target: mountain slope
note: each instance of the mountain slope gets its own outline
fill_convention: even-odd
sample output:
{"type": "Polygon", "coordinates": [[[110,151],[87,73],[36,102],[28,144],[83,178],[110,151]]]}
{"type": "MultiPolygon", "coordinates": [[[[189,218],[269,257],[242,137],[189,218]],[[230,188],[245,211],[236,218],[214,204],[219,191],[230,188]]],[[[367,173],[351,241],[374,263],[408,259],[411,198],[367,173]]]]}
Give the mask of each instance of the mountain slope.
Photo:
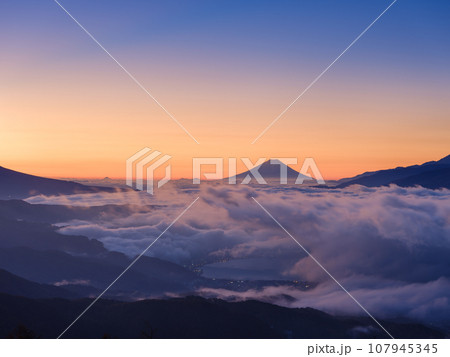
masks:
{"type": "Polygon", "coordinates": [[[403,187],[420,185],[421,186],[434,189],[441,188],[450,188],[450,183],[448,171],[450,168],[450,155],[440,160],[428,162],[421,165],[416,165],[405,167],[398,167],[394,169],[389,169],[365,173],[354,177],[340,180],[335,188],[343,188],[352,185],[361,185],[369,187],[373,187],[386,186],[392,184],[397,184],[403,187]]]}
{"type": "MultiPolygon", "coordinates": [[[[0,248],[0,268],[31,281],[46,284],[62,283],[64,285],[79,285],[74,287],[77,292],[81,291],[80,287],[90,287],[101,291],[107,286],[131,263],[132,259],[121,253],[111,252],[92,257],[82,256],[74,256],[61,251],[51,250],[44,251],[21,247],[0,248]]],[[[149,296],[162,295],[168,292],[172,293],[193,291],[198,283],[204,280],[194,273],[178,265],[155,258],[143,256],[134,266],[127,271],[123,279],[118,280],[108,292],[107,296],[121,296],[121,298],[129,299],[149,296]]]]}
{"type": "Polygon", "coordinates": [[[97,206],[72,206],[60,205],[38,204],[33,204],[20,200],[0,200],[0,217],[12,220],[24,220],[30,222],[55,223],[67,222],[71,220],[84,220],[93,221],[126,217],[132,214],[141,213],[147,213],[160,207],[155,205],[149,205],[143,206],[127,204],[122,205],[112,204],[97,206]]]}
{"type": "Polygon", "coordinates": [[[40,250],[46,250],[50,249],[63,251],[68,253],[88,256],[103,253],[107,251],[100,241],[82,236],[64,235],[57,232],[55,227],[45,223],[35,223],[18,220],[6,219],[0,216],[0,247],[28,247],[40,250]]]}
{"type": "Polygon", "coordinates": [[[124,189],[119,189],[107,187],[87,186],[74,182],[40,177],[26,174],[11,170],[0,166],[0,199],[21,199],[40,194],[47,195],[65,195],[86,193],[109,192],[114,192],[124,189]]]}
{"type": "Polygon", "coordinates": [[[36,283],[22,278],[7,271],[0,268],[0,293],[31,298],[53,298],[57,297],[64,298],[75,298],[77,295],[57,286],[36,283]]]}
{"type": "Polygon", "coordinates": [[[431,189],[447,188],[450,189],[450,167],[446,167],[448,168],[443,168],[429,171],[410,176],[405,178],[393,181],[392,183],[402,187],[419,186],[431,189]]]}

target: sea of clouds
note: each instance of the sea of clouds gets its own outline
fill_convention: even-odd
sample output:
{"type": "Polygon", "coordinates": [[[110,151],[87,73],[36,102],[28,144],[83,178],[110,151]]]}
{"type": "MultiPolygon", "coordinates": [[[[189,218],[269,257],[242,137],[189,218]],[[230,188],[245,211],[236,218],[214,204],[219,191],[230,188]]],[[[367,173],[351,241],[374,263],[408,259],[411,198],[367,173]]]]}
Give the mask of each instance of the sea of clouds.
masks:
{"type": "MultiPolygon", "coordinates": [[[[202,289],[199,294],[237,300],[253,298],[289,306],[301,307],[309,306],[333,313],[364,315],[362,310],[299,245],[304,248],[372,314],[385,318],[408,318],[450,326],[450,191],[396,187],[369,188],[357,186],[344,189],[302,188],[295,186],[258,186],[207,184],[194,188],[188,185],[174,184],[154,196],[139,193],[90,195],[69,198],[40,196],[27,200],[33,203],[74,204],[102,205],[108,203],[159,204],[158,208],[148,213],[136,213],[126,217],[107,217],[101,221],[80,221],[64,222],[63,233],[82,235],[101,240],[108,249],[121,251],[133,257],[144,249],[197,197],[201,197],[149,251],[148,255],[185,265],[198,261],[213,262],[221,260],[268,262],[271,278],[307,281],[318,285],[306,291],[284,286],[237,292],[221,289],[202,289]],[[255,198],[299,243],[294,242],[254,200],[255,198]],[[286,295],[295,299],[285,299],[286,295]]],[[[252,279],[252,266],[246,268],[246,278],[252,279]]],[[[261,278],[261,266],[255,267],[255,278],[261,278]]]]}

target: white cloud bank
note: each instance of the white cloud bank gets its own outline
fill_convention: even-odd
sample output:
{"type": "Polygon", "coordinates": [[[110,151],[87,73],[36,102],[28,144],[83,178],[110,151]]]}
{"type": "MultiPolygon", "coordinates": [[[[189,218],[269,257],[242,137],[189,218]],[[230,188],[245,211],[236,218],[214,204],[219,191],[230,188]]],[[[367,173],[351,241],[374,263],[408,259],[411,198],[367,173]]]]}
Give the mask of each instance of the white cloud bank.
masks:
{"type": "Polygon", "coordinates": [[[160,200],[157,196],[151,199],[152,204],[164,203],[166,205],[149,213],[137,213],[125,218],[109,217],[101,222],[76,221],[61,230],[65,233],[83,235],[101,240],[108,248],[134,255],[140,253],[198,194],[202,199],[151,248],[149,255],[183,264],[206,259],[212,260],[224,257],[228,259],[261,258],[291,262],[288,267],[281,263],[279,274],[287,279],[305,280],[319,283],[317,287],[307,292],[284,287],[269,287],[261,291],[250,291],[239,293],[221,290],[205,290],[200,293],[224,297],[265,299],[291,306],[309,306],[332,312],[359,314],[360,309],[266,214],[250,197],[255,197],[337,279],[344,284],[366,308],[379,316],[388,317],[402,316],[423,320],[450,321],[450,190],[433,191],[421,188],[400,188],[395,186],[379,188],[352,187],[341,190],[290,187],[203,185],[199,193],[173,186],[173,191],[160,200]],[[277,298],[283,294],[295,297],[295,303],[277,298]]]}

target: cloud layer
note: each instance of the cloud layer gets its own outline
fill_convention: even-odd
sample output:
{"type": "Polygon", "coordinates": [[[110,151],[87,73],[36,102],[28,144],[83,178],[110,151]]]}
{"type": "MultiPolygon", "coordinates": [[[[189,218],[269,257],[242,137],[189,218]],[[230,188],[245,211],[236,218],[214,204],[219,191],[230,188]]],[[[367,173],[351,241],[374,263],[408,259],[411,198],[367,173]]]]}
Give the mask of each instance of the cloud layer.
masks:
{"type": "MultiPolygon", "coordinates": [[[[268,287],[261,291],[250,291],[239,293],[221,290],[203,290],[198,293],[236,299],[257,298],[291,306],[312,306],[329,312],[359,314],[364,312],[331,279],[250,197],[255,197],[293,236],[306,249],[372,313],[385,317],[399,316],[444,323],[450,321],[450,190],[435,191],[418,188],[400,188],[395,186],[380,188],[368,188],[356,186],[341,190],[289,187],[262,186],[258,187],[217,185],[207,184],[201,187],[200,192],[192,192],[192,188],[172,186],[171,192],[152,198],[152,204],[160,202],[165,205],[149,213],[137,213],[125,218],[108,217],[104,221],[95,223],[83,221],[69,222],[62,232],[69,234],[80,234],[101,240],[107,248],[122,251],[130,255],[138,254],[159,235],[197,194],[202,198],[149,251],[149,255],[182,264],[201,263],[215,263],[212,267],[220,267],[222,272],[238,260],[244,262],[267,261],[271,269],[270,278],[303,280],[318,283],[316,287],[306,292],[287,287],[268,287]],[[296,299],[282,299],[287,295],[296,299]]],[[[255,268],[253,277],[251,264],[245,270],[246,278],[261,278],[261,266],[255,268]]],[[[208,275],[214,274],[214,269],[208,269],[208,275]]]]}

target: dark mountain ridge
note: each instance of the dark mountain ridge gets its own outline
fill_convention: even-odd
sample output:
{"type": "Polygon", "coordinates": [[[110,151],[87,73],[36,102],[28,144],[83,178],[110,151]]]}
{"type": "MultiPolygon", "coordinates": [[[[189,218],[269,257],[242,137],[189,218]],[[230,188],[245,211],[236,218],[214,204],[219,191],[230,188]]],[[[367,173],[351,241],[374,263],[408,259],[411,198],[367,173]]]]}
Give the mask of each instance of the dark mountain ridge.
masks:
{"type": "Polygon", "coordinates": [[[52,179],[26,174],[5,168],[0,166],[0,199],[21,199],[36,195],[66,195],[88,193],[108,192],[109,193],[127,190],[122,188],[118,188],[94,186],[88,186],[70,181],[52,179]]]}
{"type": "MultiPolygon", "coordinates": [[[[102,299],[68,330],[62,338],[100,338],[104,337],[119,338],[387,338],[386,334],[368,317],[336,317],[311,308],[287,308],[251,300],[240,302],[228,302],[216,299],[206,299],[198,297],[187,297],[159,300],[145,300],[134,302],[122,302],[102,299]]],[[[91,303],[92,299],[69,300],[61,299],[31,299],[0,294],[0,336],[7,336],[19,325],[24,325],[36,335],[45,338],[55,338],[91,303]]],[[[396,338],[445,338],[445,333],[413,322],[403,323],[395,323],[388,321],[381,321],[384,327],[396,338]]]]}
{"type": "Polygon", "coordinates": [[[381,170],[372,172],[367,172],[357,176],[350,178],[339,180],[336,188],[344,188],[353,185],[361,185],[371,187],[387,186],[393,184],[404,187],[419,186],[432,189],[446,188],[450,188],[450,155],[449,155],[437,161],[432,161],[419,165],[414,165],[406,167],[399,167],[392,169],[381,170]]]}

